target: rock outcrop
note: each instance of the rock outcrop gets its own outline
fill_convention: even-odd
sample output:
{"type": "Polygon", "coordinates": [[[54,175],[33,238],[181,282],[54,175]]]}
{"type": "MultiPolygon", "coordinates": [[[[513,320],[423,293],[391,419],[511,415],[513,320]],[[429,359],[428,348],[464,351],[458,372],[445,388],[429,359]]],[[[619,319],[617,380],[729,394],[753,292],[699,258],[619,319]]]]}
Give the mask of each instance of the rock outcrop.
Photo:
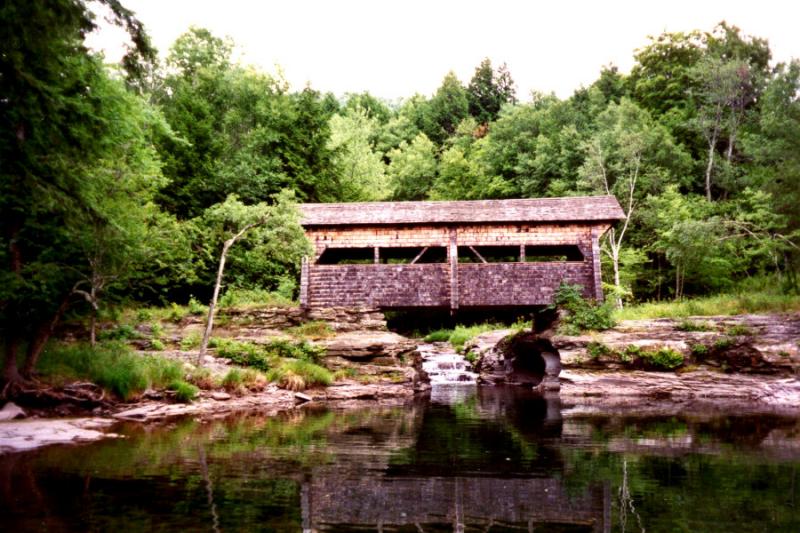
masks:
{"type": "Polygon", "coordinates": [[[561,363],[565,368],[576,369],[610,370],[639,369],[647,362],[637,362],[637,353],[652,353],[665,349],[681,355],[684,361],[673,369],[690,365],[733,373],[791,375],[800,371],[800,313],[786,314],[691,317],[684,319],[623,320],[616,327],[602,332],[593,332],[579,336],[564,336],[551,331],[543,333],[560,355],[561,363]]]}

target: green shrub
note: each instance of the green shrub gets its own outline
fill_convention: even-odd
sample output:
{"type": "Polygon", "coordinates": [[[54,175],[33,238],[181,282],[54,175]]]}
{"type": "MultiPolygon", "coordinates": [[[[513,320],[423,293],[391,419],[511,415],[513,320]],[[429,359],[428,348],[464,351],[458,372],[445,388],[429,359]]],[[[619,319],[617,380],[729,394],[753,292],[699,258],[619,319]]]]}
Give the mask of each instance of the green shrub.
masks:
{"type": "Polygon", "coordinates": [[[160,339],[164,332],[163,327],[160,323],[156,322],[152,322],[154,323],[151,323],[151,337],[154,339],[160,339]]]}
{"type": "Polygon", "coordinates": [[[187,306],[188,312],[192,315],[203,315],[208,313],[208,307],[204,305],[198,300],[193,296],[191,296],[187,306]]]}
{"type": "Polygon", "coordinates": [[[726,333],[731,336],[753,336],[753,331],[749,327],[739,324],[732,326],[727,329],[726,333]]]}
{"type": "Polygon", "coordinates": [[[714,343],[714,348],[721,351],[726,350],[733,346],[735,342],[733,338],[727,337],[719,337],[714,343]]]}
{"type": "Polygon", "coordinates": [[[239,391],[243,384],[242,371],[237,368],[232,368],[227,372],[223,378],[221,383],[223,388],[228,391],[231,392],[239,391]]]}
{"type": "Polygon", "coordinates": [[[441,329],[428,333],[424,338],[424,342],[445,342],[449,341],[452,334],[454,330],[448,329],[441,329]]]}
{"type": "Polygon", "coordinates": [[[466,343],[475,337],[486,332],[498,329],[502,329],[505,327],[500,324],[493,324],[485,323],[471,326],[465,326],[459,325],[455,328],[450,336],[449,340],[451,344],[457,351],[461,351],[466,343]]]}
{"type": "Polygon", "coordinates": [[[188,310],[185,308],[175,303],[171,303],[168,311],[166,316],[169,321],[177,323],[182,321],[188,314],[188,310]]]}
{"type": "Polygon", "coordinates": [[[199,367],[192,370],[191,373],[187,376],[186,380],[201,389],[206,390],[215,389],[218,385],[218,381],[208,368],[199,367]]]}
{"type": "Polygon", "coordinates": [[[262,289],[249,289],[229,288],[222,296],[219,301],[219,306],[221,309],[228,308],[261,307],[288,307],[296,304],[291,297],[279,292],[272,292],[262,289]]]}
{"type": "Polygon", "coordinates": [[[191,333],[185,337],[181,339],[180,344],[181,350],[186,351],[192,350],[199,347],[202,339],[200,333],[195,331],[191,333]]]}
{"type": "Polygon", "coordinates": [[[553,307],[561,308],[567,312],[560,326],[561,332],[570,335],[576,335],[583,331],[601,331],[614,327],[615,322],[612,316],[613,310],[609,303],[599,304],[593,300],[587,300],[582,295],[583,286],[579,285],[570,285],[562,282],[555,294],[553,307]]]}
{"type": "Polygon", "coordinates": [[[51,381],[87,380],[97,384],[123,400],[130,400],[148,388],[162,388],[182,376],[182,368],[178,362],[158,356],[136,354],[122,342],[104,342],[93,348],[87,344],[50,344],[44,351],[37,366],[39,374],[51,381]]]}
{"type": "Polygon", "coordinates": [[[320,366],[310,362],[301,360],[289,360],[283,362],[278,366],[267,373],[267,378],[281,387],[290,390],[299,391],[315,385],[330,385],[333,381],[333,377],[330,371],[320,366]]]}
{"type": "Polygon", "coordinates": [[[602,356],[613,354],[613,350],[609,347],[601,343],[593,341],[587,344],[587,352],[589,356],[593,359],[597,359],[602,356]]]}
{"type": "Polygon", "coordinates": [[[164,343],[160,340],[156,338],[150,340],[149,346],[151,350],[160,351],[164,351],[165,347],[164,343]]]}
{"type": "Polygon", "coordinates": [[[310,321],[288,329],[287,332],[294,336],[301,337],[306,337],[314,339],[320,339],[330,337],[335,333],[328,323],[323,321],[310,321]]]}
{"type": "Polygon", "coordinates": [[[126,324],[120,324],[113,328],[100,331],[97,336],[98,340],[128,340],[141,338],[142,336],[132,325],[126,324]]]}
{"type": "Polygon", "coordinates": [[[176,380],[169,384],[168,389],[174,391],[176,401],[183,403],[190,403],[195,399],[199,391],[199,389],[195,386],[182,380],[176,380]]]}
{"type": "Polygon", "coordinates": [[[149,321],[152,319],[152,312],[148,309],[143,308],[136,311],[136,319],[137,323],[141,323],[149,321]]]}
{"type": "Polygon", "coordinates": [[[680,366],[684,363],[684,356],[680,353],[670,348],[661,348],[656,351],[641,351],[641,358],[649,367],[664,369],[674,369],[680,366]]]}
{"type": "Polygon", "coordinates": [[[305,341],[294,342],[283,339],[277,339],[263,346],[263,350],[272,357],[289,358],[301,359],[315,363],[320,363],[324,355],[325,351],[324,347],[314,345],[305,341]]]}
{"type": "Polygon", "coordinates": [[[679,331],[690,332],[697,332],[712,331],[713,329],[711,325],[706,322],[702,322],[692,321],[684,319],[679,323],[674,328],[679,331]]]}
{"type": "Polygon", "coordinates": [[[625,363],[633,363],[636,359],[641,358],[642,353],[642,349],[638,346],[634,345],[628,345],[619,355],[620,360],[625,363]]]}
{"type": "Polygon", "coordinates": [[[262,347],[253,343],[222,338],[215,337],[210,340],[209,346],[216,350],[216,356],[229,359],[234,363],[239,365],[252,367],[266,372],[272,366],[270,361],[271,357],[269,353],[262,347]]]}
{"type": "Polygon", "coordinates": [[[709,350],[708,346],[699,343],[691,346],[691,352],[694,357],[699,358],[703,358],[708,354],[709,350]]]}

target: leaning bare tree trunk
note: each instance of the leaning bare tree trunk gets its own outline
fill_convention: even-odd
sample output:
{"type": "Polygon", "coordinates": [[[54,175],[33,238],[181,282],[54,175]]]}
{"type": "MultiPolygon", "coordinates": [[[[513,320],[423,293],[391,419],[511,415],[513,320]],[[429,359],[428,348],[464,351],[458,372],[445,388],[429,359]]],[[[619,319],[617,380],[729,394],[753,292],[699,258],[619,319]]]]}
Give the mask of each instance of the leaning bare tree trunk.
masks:
{"type": "Polygon", "coordinates": [[[229,239],[224,243],[220,259],[219,265],[212,297],[209,307],[206,327],[204,333],[199,351],[197,364],[200,365],[207,349],[213,325],[213,318],[222,282],[227,254],[230,247],[233,243],[233,239],[229,239]]]}
{"type": "Polygon", "coordinates": [[[214,289],[212,299],[209,308],[207,322],[197,359],[197,364],[201,366],[203,357],[206,353],[213,325],[213,317],[221,286],[227,254],[231,246],[250,229],[263,223],[263,221],[248,224],[232,237],[224,242],[214,289]]]}

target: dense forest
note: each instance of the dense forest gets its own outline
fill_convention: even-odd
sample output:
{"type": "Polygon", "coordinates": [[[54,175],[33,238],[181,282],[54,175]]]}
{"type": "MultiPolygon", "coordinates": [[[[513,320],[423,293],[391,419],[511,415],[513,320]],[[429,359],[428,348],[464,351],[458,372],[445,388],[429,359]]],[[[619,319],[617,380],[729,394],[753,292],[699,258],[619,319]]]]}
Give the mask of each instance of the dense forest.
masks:
{"type": "Polygon", "coordinates": [[[85,47],[83,38],[96,27],[93,13],[79,0],[9,0],[0,7],[0,240],[0,308],[7,378],[20,351],[27,351],[27,372],[65,312],[93,316],[110,304],[136,302],[158,304],[210,298],[222,244],[248,227],[248,234],[230,249],[224,287],[295,295],[300,258],[308,251],[293,205],[297,202],[507,198],[615,194],[628,218],[607,234],[603,246],[608,296],[618,304],[717,293],[751,278],[767,279],[785,291],[797,291],[800,261],[800,61],[774,64],[767,39],[749,36],[724,21],[711,30],[657,35],[634,53],[635,65],[628,75],[609,65],[600,71],[596,81],[564,100],[548,94],[517,95],[510,70],[483,59],[467,81],[447,72],[434,95],[412,95],[399,102],[386,102],[365,92],[340,96],[288,85],[279,72],[269,73],[232,61],[235,43],[201,28],[190,28],[163,54],[154,50],[141,23],[116,0],[100,0],[132,40],[121,65],[109,65],[85,47]]]}

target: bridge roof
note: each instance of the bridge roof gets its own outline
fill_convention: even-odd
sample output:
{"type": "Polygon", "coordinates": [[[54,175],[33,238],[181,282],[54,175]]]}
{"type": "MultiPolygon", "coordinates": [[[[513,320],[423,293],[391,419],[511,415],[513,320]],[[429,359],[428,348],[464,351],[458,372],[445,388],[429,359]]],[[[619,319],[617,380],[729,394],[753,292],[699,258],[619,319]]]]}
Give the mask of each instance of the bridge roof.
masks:
{"type": "Polygon", "coordinates": [[[384,225],[494,223],[537,222],[610,222],[623,219],[624,214],[615,196],[579,197],[461,201],[376,202],[333,203],[321,204],[304,204],[300,206],[303,226],[384,225]]]}

